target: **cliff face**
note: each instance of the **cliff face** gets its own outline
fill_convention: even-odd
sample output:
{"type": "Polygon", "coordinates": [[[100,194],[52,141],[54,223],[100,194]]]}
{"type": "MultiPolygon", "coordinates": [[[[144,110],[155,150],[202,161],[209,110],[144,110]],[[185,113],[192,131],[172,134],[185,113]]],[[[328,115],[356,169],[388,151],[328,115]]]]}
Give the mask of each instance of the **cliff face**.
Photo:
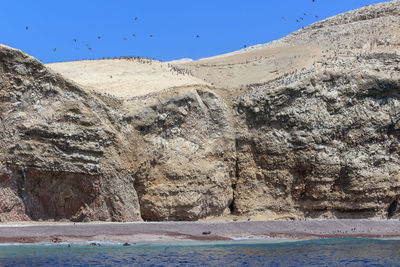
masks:
{"type": "Polygon", "coordinates": [[[315,58],[313,63],[299,70],[289,72],[269,81],[237,88],[223,88],[201,85],[179,87],[135,98],[118,98],[88,90],[54,73],[36,60],[20,51],[0,45],[0,221],[29,220],[118,221],[157,220],[197,220],[201,218],[235,215],[263,215],[267,218],[303,219],[308,218],[398,218],[400,213],[396,204],[400,197],[400,63],[398,39],[394,38],[400,31],[396,15],[400,9],[400,1],[368,7],[315,24],[270,45],[304,45],[305,40],[318,38],[327,51],[315,58]],[[375,42],[364,35],[354,37],[354,47],[345,31],[345,24],[354,23],[352,29],[365,28],[365,21],[389,23],[392,34],[384,41],[375,42]],[[333,35],[346,37],[327,48],[333,35]],[[369,43],[368,49],[358,48],[361,42],[369,43]]]}
{"type": "Polygon", "coordinates": [[[134,177],[129,167],[130,163],[124,155],[125,151],[123,139],[111,123],[117,115],[114,111],[72,83],[65,81],[62,77],[47,70],[41,63],[21,52],[4,46],[0,46],[0,91],[1,107],[0,156],[1,168],[0,221],[30,218],[34,220],[63,219],[65,218],[78,221],[91,220],[136,220],[140,218],[140,214],[137,195],[133,187],[134,177]]]}
{"type": "Polygon", "coordinates": [[[229,111],[223,101],[214,94],[201,88],[187,88],[186,92],[179,90],[175,96],[168,95],[149,100],[145,107],[130,109],[133,99],[122,108],[117,100],[109,99],[102,100],[46,69],[41,63],[17,50],[0,46],[1,82],[1,174],[0,221],[17,220],[33,220],[66,219],[76,221],[101,220],[125,221],[146,220],[194,220],[213,215],[222,215],[233,200],[231,180],[234,163],[234,139],[229,111]]]}
{"type": "Polygon", "coordinates": [[[232,180],[235,164],[235,146],[233,129],[228,108],[221,99],[211,92],[201,89],[189,87],[185,90],[181,90],[174,96],[168,95],[160,95],[156,101],[152,101],[145,108],[129,112],[135,135],[138,139],[134,144],[139,148],[135,176],[135,187],[139,196],[142,218],[146,220],[194,220],[210,216],[216,216],[230,213],[228,208],[233,199],[232,180]]]}
{"type": "Polygon", "coordinates": [[[307,217],[330,218],[385,218],[390,204],[398,200],[400,192],[399,139],[400,89],[400,78],[395,69],[400,63],[400,58],[393,59],[390,64],[384,57],[375,61],[376,66],[380,60],[386,61],[384,74],[359,71],[366,61],[352,69],[341,68],[306,74],[300,82],[284,84],[277,87],[271,86],[260,87],[240,98],[236,107],[239,114],[239,129],[243,129],[237,138],[238,164],[238,179],[236,185],[234,206],[236,212],[247,214],[269,211],[275,214],[295,219],[307,217]],[[392,75],[397,75],[397,79],[391,79],[392,75]]]}

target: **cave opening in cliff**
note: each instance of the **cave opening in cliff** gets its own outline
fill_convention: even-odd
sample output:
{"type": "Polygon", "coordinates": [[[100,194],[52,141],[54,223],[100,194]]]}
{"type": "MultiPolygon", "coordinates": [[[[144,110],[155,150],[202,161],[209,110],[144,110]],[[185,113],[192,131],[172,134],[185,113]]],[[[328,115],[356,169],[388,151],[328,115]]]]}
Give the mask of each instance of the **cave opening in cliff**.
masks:
{"type": "Polygon", "coordinates": [[[392,218],[395,214],[398,206],[398,201],[397,199],[393,201],[389,206],[387,212],[387,217],[388,219],[392,218]]]}

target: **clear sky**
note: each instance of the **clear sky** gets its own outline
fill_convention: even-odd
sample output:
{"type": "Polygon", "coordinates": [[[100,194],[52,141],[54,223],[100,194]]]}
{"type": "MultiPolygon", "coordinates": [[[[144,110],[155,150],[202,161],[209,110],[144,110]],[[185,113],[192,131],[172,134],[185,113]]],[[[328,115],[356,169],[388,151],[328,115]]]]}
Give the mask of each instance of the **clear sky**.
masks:
{"type": "Polygon", "coordinates": [[[381,0],[302,0],[134,0],[1,0],[0,31],[0,42],[27,52],[45,63],[121,56],[140,56],[149,57],[165,61],[182,58],[191,58],[195,59],[216,55],[241,49],[245,45],[249,46],[278,39],[302,27],[331,16],[370,4],[385,2],[381,0]]]}

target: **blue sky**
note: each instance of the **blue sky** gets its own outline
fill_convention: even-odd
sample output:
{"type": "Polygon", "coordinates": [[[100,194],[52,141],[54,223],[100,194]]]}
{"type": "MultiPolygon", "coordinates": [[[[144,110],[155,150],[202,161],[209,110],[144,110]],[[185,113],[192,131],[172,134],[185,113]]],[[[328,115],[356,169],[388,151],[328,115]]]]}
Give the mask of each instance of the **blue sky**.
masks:
{"type": "Polygon", "coordinates": [[[164,60],[187,58],[197,59],[233,51],[252,45],[272,41],[319,20],[369,4],[385,2],[374,0],[304,0],[146,0],[37,0],[1,0],[2,12],[0,19],[0,42],[27,52],[45,63],[121,56],[141,56],[164,60]],[[302,17],[299,23],[295,21],[302,17]]]}

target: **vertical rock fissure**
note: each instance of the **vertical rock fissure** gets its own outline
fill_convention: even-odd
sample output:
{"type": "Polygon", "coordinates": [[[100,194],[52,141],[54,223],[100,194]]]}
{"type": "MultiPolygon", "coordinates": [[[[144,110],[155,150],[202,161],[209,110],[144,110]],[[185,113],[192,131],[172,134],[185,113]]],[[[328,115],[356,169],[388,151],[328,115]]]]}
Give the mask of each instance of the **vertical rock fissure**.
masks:
{"type": "Polygon", "coordinates": [[[25,213],[31,220],[31,214],[29,208],[27,204],[25,188],[26,176],[26,172],[24,168],[21,168],[17,170],[17,180],[16,178],[17,186],[17,193],[19,197],[20,197],[24,204],[25,212],[25,213]]]}
{"type": "Polygon", "coordinates": [[[231,214],[235,214],[235,197],[236,187],[240,174],[239,166],[238,147],[238,141],[236,138],[235,145],[235,166],[234,173],[235,175],[231,185],[232,187],[232,200],[229,206],[229,209],[231,214]]]}
{"type": "Polygon", "coordinates": [[[140,215],[140,219],[143,221],[147,221],[143,218],[143,213],[142,206],[143,208],[142,201],[142,194],[140,190],[139,190],[141,186],[139,183],[137,175],[134,175],[134,181],[133,185],[134,189],[136,192],[138,200],[138,206],[140,215]]]}
{"type": "Polygon", "coordinates": [[[391,219],[394,216],[398,206],[398,201],[396,198],[389,206],[387,212],[387,219],[391,219]]]}

